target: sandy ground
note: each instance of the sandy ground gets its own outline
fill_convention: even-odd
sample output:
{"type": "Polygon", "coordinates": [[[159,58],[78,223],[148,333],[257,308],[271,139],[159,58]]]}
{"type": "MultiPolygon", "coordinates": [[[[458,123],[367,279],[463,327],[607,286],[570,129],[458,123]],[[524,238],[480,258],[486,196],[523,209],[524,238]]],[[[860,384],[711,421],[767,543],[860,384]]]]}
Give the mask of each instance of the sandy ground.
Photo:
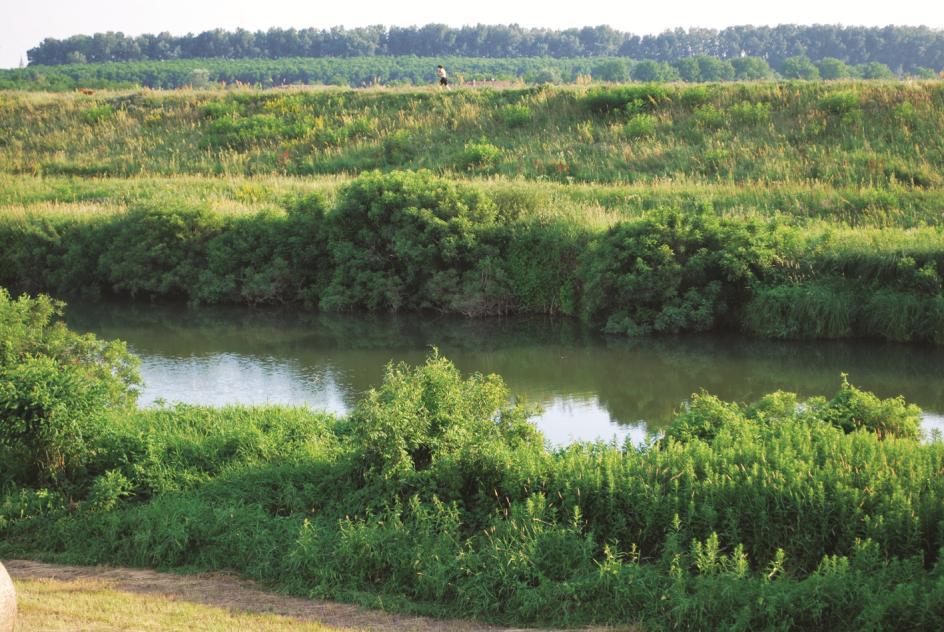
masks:
{"type": "Polygon", "coordinates": [[[92,580],[115,591],[163,596],[171,599],[191,602],[243,612],[274,614],[333,627],[383,632],[392,631],[444,632],[494,631],[503,629],[465,621],[445,620],[393,614],[346,604],[286,596],[261,590],[254,582],[226,573],[209,573],[193,575],[179,575],[138,569],[57,565],[23,560],[3,561],[13,580],[36,580],[79,581],[92,580]]]}

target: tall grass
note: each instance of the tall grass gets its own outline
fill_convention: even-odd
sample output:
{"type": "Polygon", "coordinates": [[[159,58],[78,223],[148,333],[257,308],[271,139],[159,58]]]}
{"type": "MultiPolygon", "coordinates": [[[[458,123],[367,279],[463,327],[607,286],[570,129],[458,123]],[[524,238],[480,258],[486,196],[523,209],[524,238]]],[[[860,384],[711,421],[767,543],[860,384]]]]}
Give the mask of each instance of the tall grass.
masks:
{"type": "Polygon", "coordinates": [[[691,178],[699,182],[734,183],[765,187],[771,183],[824,184],[834,187],[932,189],[942,185],[940,140],[942,91],[940,83],[801,83],[791,82],[687,87],[678,85],[598,88],[547,87],[494,91],[280,91],[103,93],[95,96],[4,93],[0,97],[0,170],[12,173],[90,176],[127,176],[185,174],[353,174],[367,169],[424,168],[459,174],[490,174],[565,182],[648,183],[691,178]],[[488,161],[468,160],[468,146],[494,146],[488,161]],[[658,90],[658,100],[635,93],[658,90]]]}

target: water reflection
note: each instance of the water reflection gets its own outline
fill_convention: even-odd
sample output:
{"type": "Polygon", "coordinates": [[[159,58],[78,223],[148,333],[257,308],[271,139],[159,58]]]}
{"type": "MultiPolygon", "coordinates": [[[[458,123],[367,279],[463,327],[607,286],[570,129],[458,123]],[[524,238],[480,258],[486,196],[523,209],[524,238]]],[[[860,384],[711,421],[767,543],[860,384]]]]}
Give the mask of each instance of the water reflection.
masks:
{"type": "Polygon", "coordinates": [[[66,316],[70,326],[106,337],[124,339],[141,358],[146,385],[142,403],[158,400],[210,403],[304,403],[336,412],[347,412],[362,392],[379,383],[387,361],[421,362],[434,345],[464,371],[498,372],[517,395],[546,408],[539,422],[551,440],[560,443],[572,439],[643,437],[646,427],[659,427],[691,393],[703,389],[728,400],[749,401],[775,389],[793,390],[805,395],[831,395],[837,388],[841,371],[849,373],[852,382],[885,397],[901,394],[939,418],[944,409],[944,349],[869,342],[786,342],[758,340],[735,336],[687,336],[635,339],[602,336],[570,320],[539,318],[474,321],[424,316],[338,316],[289,311],[118,304],[70,305],[66,316]]]}

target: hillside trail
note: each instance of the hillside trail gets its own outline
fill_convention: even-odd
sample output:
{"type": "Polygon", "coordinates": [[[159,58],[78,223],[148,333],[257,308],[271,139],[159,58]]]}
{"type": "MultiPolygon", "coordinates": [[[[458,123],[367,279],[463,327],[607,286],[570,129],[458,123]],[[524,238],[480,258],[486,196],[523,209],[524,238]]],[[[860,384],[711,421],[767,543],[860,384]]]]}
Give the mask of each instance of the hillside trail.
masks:
{"type": "Polygon", "coordinates": [[[288,596],[263,590],[254,582],[227,572],[215,572],[187,575],[181,575],[141,569],[101,566],[77,566],[53,564],[24,560],[5,560],[4,564],[13,580],[94,581],[112,590],[141,594],[157,595],[172,599],[251,613],[280,615],[331,627],[382,632],[479,632],[512,632],[521,628],[503,628],[470,621],[437,619],[426,617],[397,614],[336,602],[288,596]]]}

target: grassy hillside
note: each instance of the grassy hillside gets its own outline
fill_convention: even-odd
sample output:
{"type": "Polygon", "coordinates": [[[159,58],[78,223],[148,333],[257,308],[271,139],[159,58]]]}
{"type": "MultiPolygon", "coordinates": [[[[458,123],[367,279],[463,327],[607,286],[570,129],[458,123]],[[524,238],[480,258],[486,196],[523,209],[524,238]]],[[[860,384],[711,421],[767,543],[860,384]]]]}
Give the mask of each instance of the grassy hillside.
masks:
{"type": "Polygon", "coordinates": [[[127,176],[193,174],[351,174],[367,169],[423,168],[454,175],[495,175],[566,182],[626,183],[679,182],[733,182],[749,186],[813,182],[845,187],[901,185],[912,188],[939,187],[944,159],[944,83],[777,83],[680,86],[639,85],[604,88],[539,88],[515,90],[284,90],[280,91],[103,93],[94,95],[0,93],[0,170],[12,173],[127,176]]]}
{"type": "Polygon", "coordinates": [[[69,95],[0,93],[0,261],[0,283],[21,290],[183,299],[206,303],[296,303],[331,311],[424,309],[478,316],[513,313],[558,313],[578,316],[616,334],[730,329],[777,337],[867,337],[940,343],[944,340],[944,194],[942,188],[944,85],[935,83],[768,83],[686,87],[653,85],[515,90],[240,91],[69,95]]]}

